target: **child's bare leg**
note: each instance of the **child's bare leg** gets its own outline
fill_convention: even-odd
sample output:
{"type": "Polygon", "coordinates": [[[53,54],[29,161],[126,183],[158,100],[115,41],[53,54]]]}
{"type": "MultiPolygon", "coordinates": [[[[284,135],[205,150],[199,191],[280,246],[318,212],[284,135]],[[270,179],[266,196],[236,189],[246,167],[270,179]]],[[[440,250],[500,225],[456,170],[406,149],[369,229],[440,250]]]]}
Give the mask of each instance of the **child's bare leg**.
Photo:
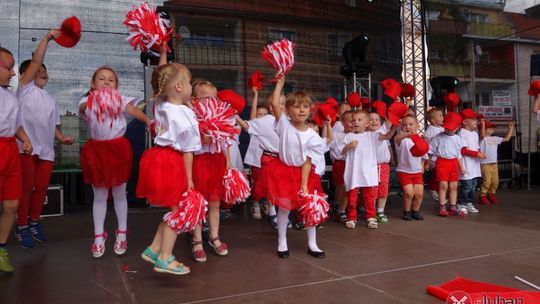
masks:
{"type": "Polygon", "coordinates": [[[0,243],[4,244],[6,243],[12,228],[18,208],[19,202],[18,200],[4,200],[2,203],[2,207],[0,211],[0,243]]]}
{"type": "Polygon", "coordinates": [[[410,212],[411,210],[412,201],[414,196],[414,189],[413,184],[409,184],[402,187],[403,195],[403,208],[405,212],[410,212]]]}
{"type": "MultiPolygon", "coordinates": [[[[448,188],[448,182],[444,181],[440,181],[442,182],[439,182],[439,189],[438,193],[439,197],[439,205],[444,207],[446,200],[448,188]]],[[[455,205],[455,200],[454,203],[455,205]]]]}
{"type": "Polygon", "coordinates": [[[455,206],[457,203],[457,197],[458,193],[457,190],[458,182],[450,182],[449,185],[449,201],[451,206],[455,206]]]}
{"type": "Polygon", "coordinates": [[[421,184],[415,184],[414,187],[414,196],[412,202],[412,210],[415,211],[419,211],[423,200],[424,190],[424,186],[421,184]]]}
{"type": "MultiPolygon", "coordinates": [[[[220,214],[220,201],[209,201],[208,206],[209,206],[208,217],[209,224],[210,228],[210,238],[213,239],[219,237],[220,214]]],[[[214,243],[214,246],[218,247],[222,244],[220,240],[216,240],[214,243]]]]}
{"type": "Polygon", "coordinates": [[[153,252],[160,252],[162,244],[163,231],[164,227],[164,226],[168,225],[166,223],[162,221],[159,225],[153,240],[150,246],[150,248],[152,251],[153,252]]]}

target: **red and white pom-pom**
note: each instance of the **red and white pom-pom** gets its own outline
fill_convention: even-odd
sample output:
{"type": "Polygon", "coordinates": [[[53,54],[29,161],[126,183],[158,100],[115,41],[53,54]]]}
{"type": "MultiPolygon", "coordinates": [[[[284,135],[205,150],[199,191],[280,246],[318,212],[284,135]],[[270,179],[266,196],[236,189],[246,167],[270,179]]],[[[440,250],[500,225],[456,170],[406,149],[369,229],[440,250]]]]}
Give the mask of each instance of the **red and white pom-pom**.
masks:
{"type": "Polygon", "coordinates": [[[95,120],[99,123],[102,123],[108,119],[111,119],[111,126],[112,124],[112,120],[119,118],[122,112],[122,97],[116,89],[108,87],[104,87],[99,89],[93,90],[89,93],[87,101],[87,116],[91,119],[95,120]]]}
{"type": "Polygon", "coordinates": [[[275,42],[264,47],[264,48],[261,52],[263,59],[270,65],[277,70],[275,80],[279,79],[284,75],[288,73],[292,68],[294,64],[294,50],[295,44],[285,38],[280,41],[275,41],[275,42]]]}
{"type": "Polygon", "coordinates": [[[205,97],[196,101],[194,109],[199,124],[199,128],[201,135],[210,138],[211,142],[210,148],[212,153],[221,153],[223,145],[230,146],[229,142],[234,140],[234,136],[240,133],[240,130],[235,127],[236,121],[235,117],[236,111],[232,108],[230,104],[215,97],[205,97]]]}
{"type": "Polygon", "coordinates": [[[225,201],[230,207],[236,203],[246,201],[249,196],[251,191],[249,182],[245,173],[235,168],[230,168],[226,173],[223,180],[223,185],[225,189],[225,201]]]}
{"type": "Polygon", "coordinates": [[[303,223],[307,227],[316,226],[322,223],[329,217],[328,212],[330,207],[328,203],[325,198],[324,193],[322,195],[319,195],[316,190],[313,194],[303,193],[304,192],[299,193],[299,203],[301,206],[298,211],[302,218],[303,223]]]}
{"type": "Polygon", "coordinates": [[[195,229],[197,224],[204,220],[207,209],[207,202],[199,191],[189,190],[183,194],[179,204],[179,208],[164,215],[163,219],[166,224],[177,233],[189,232],[195,229]]]}
{"type": "MultiPolygon", "coordinates": [[[[133,49],[139,48],[142,51],[148,51],[156,55],[159,54],[150,50],[157,49],[163,44],[167,45],[168,42],[171,38],[170,35],[173,31],[171,28],[169,20],[161,18],[154,7],[149,6],[149,4],[145,2],[128,12],[124,21],[123,24],[127,26],[129,34],[127,41],[132,45],[133,49]]],[[[167,52],[171,51],[167,46],[167,52]]]]}

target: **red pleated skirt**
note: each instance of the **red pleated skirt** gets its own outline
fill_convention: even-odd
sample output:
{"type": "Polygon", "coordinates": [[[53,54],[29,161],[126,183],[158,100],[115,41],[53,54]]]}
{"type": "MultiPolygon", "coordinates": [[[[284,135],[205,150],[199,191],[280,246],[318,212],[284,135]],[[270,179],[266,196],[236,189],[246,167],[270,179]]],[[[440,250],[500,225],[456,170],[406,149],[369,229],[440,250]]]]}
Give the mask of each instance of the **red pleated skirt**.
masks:
{"type": "Polygon", "coordinates": [[[133,155],[132,147],[128,140],[124,137],[120,137],[110,140],[97,140],[89,139],[87,143],[82,148],[80,157],[84,180],[85,184],[91,184],[96,187],[105,187],[109,188],[120,185],[127,182],[131,174],[133,155]]]}
{"type": "Polygon", "coordinates": [[[223,184],[223,179],[226,172],[226,159],[224,153],[202,153],[204,154],[195,155],[193,162],[193,180],[194,186],[197,191],[201,192],[207,201],[220,201],[224,199],[225,190],[223,184]]]}
{"type": "Polygon", "coordinates": [[[188,184],[186,170],[183,157],[183,153],[172,148],[166,147],[156,146],[145,151],[142,156],[140,162],[139,177],[136,192],[136,196],[142,198],[146,198],[150,205],[162,207],[167,207],[178,206],[179,201],[182,194],[188,190],[188,184]]]}
{"type": "MultiPolygon", "coordinates": [[[[268,199],[276,206],[288,210],[293,210],[299,208],[298,196],[301,186],[302,179],[301,172],[301,167],[295,167],[286,165],[278,158],[273,158],[267,165],[266,173],[268,194],[268,199]]],[[[319,194],[322,194],[322,189],[319,176],[315,173],[313,165],[308,180],[308,191],[312,194],[316,189],[319,194]]]]}

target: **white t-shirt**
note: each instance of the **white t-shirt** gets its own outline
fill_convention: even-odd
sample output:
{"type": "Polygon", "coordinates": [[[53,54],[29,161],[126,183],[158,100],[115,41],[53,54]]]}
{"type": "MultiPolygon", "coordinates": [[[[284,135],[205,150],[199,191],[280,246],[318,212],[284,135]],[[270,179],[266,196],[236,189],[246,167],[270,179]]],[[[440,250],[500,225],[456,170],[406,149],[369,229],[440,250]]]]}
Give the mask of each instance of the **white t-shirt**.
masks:
{"type": "MultiPolygon", "coordinates": [[[[93,118],[94,116],[89,114],[91,110],[87,107],[83,116],[87,122],[89,137],[95,140],[109,140],[114,139],[120,137],[124,135],[127,127],[127,117],[128,115],[125,111],[126,106],[134,101],[135,98],[122,96],[122,112],[118,118],[114,119],[107,117],[104,121],[100,122],[93,118]]],[[[83,97],[79,102],[79,105],[88,101],[88,97],[83,97]]]]}
{"type": "Polygon", "coordinates": [[[237,169],[243,172],[244,170],[243,162],[241,154],[239,147],[239,134],[235,135],[235,136],[233,141],[230,141],[229,153],[232,167],[237,169]]]}
{"type": "Polygon", "coordinates": [[[317,134],[318,136],[317,140],[321,140],[320,141],[319,145],[323,146],[323,152],[320,156],[316,158],[312,158],[312,163],[315,167],[315,173],[321,176],[324,175],[326,167],[325,153],[329,151],[329,146],[327,143],[326,139],[321,137],[317,134]]]}
{"type": "Polygon", "coordinates": [[[346,152],[345,165],[344,180],[346,191],[360,187],[368,187],[377,186],[379,182],[378,178],[377,159],[376,153],[377,153],[378,146],[383,144],[383,141],[379,140],[380,133],[367,131],[362,133],[347,133],[343,140],[343,147],[355,140],[359,142],[355,149],[350,149],[346,152]]]}
{"type": "Polygon", "coordinates": [[[336,121],[333,127],[332,128],[334,136],[337,133],[343,133],[344,135],[344,127],[341,121],[336,121]]]}
{"type": "Polygon", "coordinates": [[[398,164],[396,170],[397,172],[410,173],[408,174],[423,173],[422,159],[427,160],[428,158],[427,153],[420,157],[416,157],[411,154],[410,150],[414,145],[413,141],[408,137],[401,140],[400,144],[396,144],[396,149],[398,164]]]}
{"type": "MultiPolygon", "coordinates": [[[[257,136],[252,135],[250,139],[250,142],[245,156],[244,161],[245,164],[259,168],[261,168],[261,158],[263,154],[263,150],[260,146],[260,143],[257,136]]],[[[275,133],[274,131],[271,132],[275,133]]]]}
{"type": "Polygon", "coordinates": [[[334,133],[333,139],[330,143],[329,146],[330,152],[330,156],[333,161],[338,160],[345,160],[345,156],[341,154],[342,151],[344,146],[343,141],[344,138],[346,134],[344,133],[334,133]]]}
{"type": "Polygon", "coordinates": [[[462,159],[461,152],[463,145],[460,135],[455,134],[453,135],[449,135],[443,132],[439,134],[432,138],[430,142],[430,148],[428,153],[435,157],[447,159],[462,159]]]}
{"type": "Polygon", "coordinates": [[[282,114],[279,120],[275,124],[275,130],[279,137],[279,156],[282,162],[289,166],[300,167],[305,163],[308,157],[310,158],[315,166],[315,171],[322,170],[317,166],[320,166],[320,161],[317,160],[324,157],[324,152],[326,148],[324,142],[316,132],[310,128],[305,131],[301,131],[295,128],[291,123],[288,117],[284,114],[282,114]]]}
{"type": "MultiPolygon", "coordinates": [[[[390,146],[391,145],[389,140],[384,140],[382,144],[378,146],[377,151],[377,162],[378,164],[385,163],[389,163],[391,159],[390,146]]],[[[375,131],[375,133],[384,134],[388,133],[389,130],[386,124],[383,123],[379,129],[375,131]]]]}
{"type": "Polygon", "coordinates": [[[438,126],[429,125],[426,130],[424,134],[425,139],[429,142],[428,143],[437,135],[443,132],[444,132],[444,128],[442,126],[436,127],[438,126]]]}
{"type": "Polygon", "coordinates": [[[503,141],[503,137],[493,136],[488,136],[483,139],[480,143],[480,150],[481,152],[486,154],[486,159],[480,160],[481,164],[486,164],[497,163],[498,159],[498,152],[497,154],[498,147],[503,141]]]}
{"type": "Polygon", "coordinates": [[[177,105],[167,102],[160,102],[155,105],[154,111],[156,126],[156,136],[154,140],[155,144],[164,147],[170,147],[176,150],[184,152],[193,152],[198,151],[201,147],[201,142],[197,119],[194,112],[184,105],[177,105]]]}
{"type": "MultiPolygon", "coordinates": [[[[58,106],[56,100],[46,91],[38,87],[32,81],[27,84],[17,88],[17,96],[20,107],[20,114],[23,127],[32,144],[33,150],[31,155],[37,155],[39,159],[50,161],[54,161],[54,143],[56,126],[61,124],[58,106]]],[[[23,153],[24,148],[21,142],[18,142],[19,152],[23,153]]]]}
{"type": "MultiPolygon", "coordinates": [[[[476,157],[463,156],[463,160],[462,161],[465,169],[466,175],[460,175],[460,180],[469,180],[481,176],[480,158],[476,157]]],[[[463,128],[459,131],[459,135],[461,138],[463,143],[463,147],[469,150],[475,151],[479,151],[479,137],[477,132],[473,131],[469,131],[463,128]]]]}
{"type": "Polygon", "coordinates": [[[0,87],[0,137],[11,137],[15,136],[18,128],[22,126],[20,114],[19,106],[16,95],[10,90],[4,87],[0,87]]]}
{"type": "Polygon", "coordinates": [[[251,120],[247,122],[249,126],[248,129],[248,133],[253,136],[256,136],[260,144],[260,147],[265,151],[275,153],[279,153],[279,137],[275,130],[274,131],[275,118],[273,115],[267,114],[262,117],[251,120]]]}

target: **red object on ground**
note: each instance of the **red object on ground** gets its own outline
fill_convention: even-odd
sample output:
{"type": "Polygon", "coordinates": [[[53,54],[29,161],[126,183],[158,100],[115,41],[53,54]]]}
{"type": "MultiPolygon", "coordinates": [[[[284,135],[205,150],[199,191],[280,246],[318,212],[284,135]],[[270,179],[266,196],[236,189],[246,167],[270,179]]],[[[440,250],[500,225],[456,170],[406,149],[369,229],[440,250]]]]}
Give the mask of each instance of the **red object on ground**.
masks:
{"type": "MultiPolygon", "coordinates": [[[[426,288],[426,292],[431,295],[444,301],[450,298],[453,294],[458,292],[465,293],[469,296],[469,302],[464,301],[460,303],[508,303],[503,301],[506,299],[523,299],[523,303],[540,303],[540,292],[534,292],[521,290],[514,288],[461,278],[462,277],[457,277],[454,279],[439,286],[431,285],[426,288]],[[488,299],[491,301],[478,302],[484,299],[488,299]]],[[[459,303],[460,298],[454,303],[459,303]]],[[[516,304],[520,302],[512,302],[516,304]]]]}
{"type": "Polygon", "coordinates": [[[61,34],[59,38],[54,40],[59,44],[64,47],[69,48],[74,47],[79,41],[81,37],[81,31],[82,29],[80,21],[76,16],[71,16],[63,21],[60,30],[61,34]]]}

